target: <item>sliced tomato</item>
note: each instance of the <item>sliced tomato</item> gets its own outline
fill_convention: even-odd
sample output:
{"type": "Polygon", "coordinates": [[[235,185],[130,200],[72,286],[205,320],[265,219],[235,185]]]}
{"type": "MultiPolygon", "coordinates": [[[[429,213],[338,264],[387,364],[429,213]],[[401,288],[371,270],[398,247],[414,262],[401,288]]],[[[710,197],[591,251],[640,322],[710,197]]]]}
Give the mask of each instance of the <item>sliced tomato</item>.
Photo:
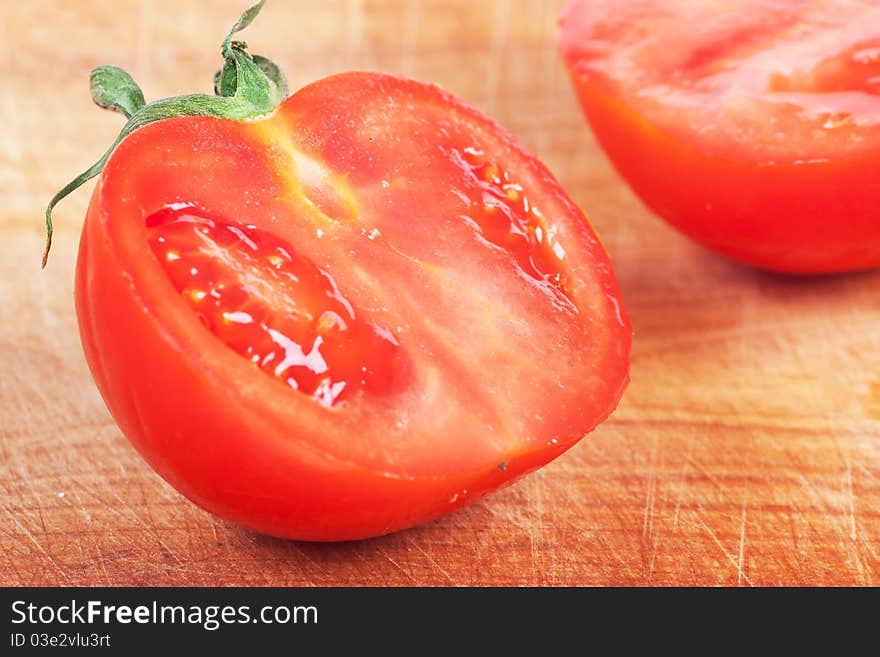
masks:
{"type": "Polygon", "coordinates": [[[574,0],[568,5],[561,22],[560,45],[582,105],[597,138],[621,174],[649,207],[692,238],[732,258],[770,269],[792,272],[833,272],[880,266],[880,97],[880,5],[872,0],[623,0],[574,0]]]}
{"type": "Polygon", "coordinates": [[[84,228],[77,271],[77,307],[85,353],[106,403],[126,435],[158,472],[184,494],[213,513],[276,536],[316,540],[350,539],[382,534],[440,516],[544,464],[576,443],[614,410],[628,379],[630,328],[607,257],[587,221],[546,168],[489,119],[435,87],[388,75],[352,73],[321,80],[292,95],[271,117],[250,123],[195,116],[162,120],[135,131],[115,150],[97,185],[84,228]]]}

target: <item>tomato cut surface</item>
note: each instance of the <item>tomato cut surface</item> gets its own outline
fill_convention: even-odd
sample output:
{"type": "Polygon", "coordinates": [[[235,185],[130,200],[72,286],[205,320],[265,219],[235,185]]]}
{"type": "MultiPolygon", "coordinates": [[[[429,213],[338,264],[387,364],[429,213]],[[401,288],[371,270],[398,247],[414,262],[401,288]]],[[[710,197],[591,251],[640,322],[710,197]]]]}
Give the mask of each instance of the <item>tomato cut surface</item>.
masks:
{"type": "Polygon", "coordinates": [[[573,0],[562,17],[560,45],[585,112],[600,142],[625,179],[652,209],[696,240],[730,257],[767,268],[795,272],[823,272],[880,266],[880,184],[873,173],[880,162],[880,6],[870,0],[833,1],[829,0],[677,0],[666,2],[654,0],[573,0]]]}
{"type": "Polygon", "coordinates": [[[219,515],[277,536],[334,541],[382,534],[442,515],[544,464],[574,444],[614,410],[628,379],[630,329],[607,257],[584,217],[546,169],[491,120],[434,87],[389,75],[354,73],[327,78],[296,93],[265,120],[242,123],[206,117],[171,118],[138,129],[117,148],[103,172],[86,220],[77,271],[77,305],[85,353],[108,406],[128,437],[163,476],[191,499],[219,515]]]}

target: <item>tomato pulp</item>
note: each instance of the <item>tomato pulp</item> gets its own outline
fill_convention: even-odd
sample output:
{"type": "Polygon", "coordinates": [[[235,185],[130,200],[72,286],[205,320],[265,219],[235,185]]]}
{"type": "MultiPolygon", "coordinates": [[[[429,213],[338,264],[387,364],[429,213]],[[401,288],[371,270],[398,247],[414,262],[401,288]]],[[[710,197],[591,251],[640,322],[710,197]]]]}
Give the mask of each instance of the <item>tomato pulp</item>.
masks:
{"type": "Polygon", "coordinates": [[[383,534],[440,516],[552,460],[610,415],[626,386],[631,332],[608,259],[584,217],[545,167],[492,121],[436,87],[384,74],[352,73],[326,78],[295,93],[267,118],[245,122],[193,116],[156,121],[129,134],[112,154],[95,190],[84,227],[77,268],[76,303],[85,355],[106,403],[125,434],[163,477],[188,497],[217,515],[276,536],[313,540],[343,540],[383,534]]]}
{"type": "Polygon", "coordinates": [[[573,0],[563,13],[559,43],[583,108],[596,137],[625,180],[651,209],[693,239],[731,258],[772,270],[801,273],[824,273],[871,268],[880,265],[880,97],[880,6],[872,0],[672,0],[573,0]]]}

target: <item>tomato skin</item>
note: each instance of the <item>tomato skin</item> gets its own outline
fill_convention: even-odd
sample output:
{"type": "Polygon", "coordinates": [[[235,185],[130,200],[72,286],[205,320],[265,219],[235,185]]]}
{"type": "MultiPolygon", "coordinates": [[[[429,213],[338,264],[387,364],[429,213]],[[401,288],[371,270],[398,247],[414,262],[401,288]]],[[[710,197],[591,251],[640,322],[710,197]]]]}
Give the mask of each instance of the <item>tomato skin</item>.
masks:
{"type": "Polygon", "coordinates": [[[876,174],[880,165],[880,156],[849,161],[785,163],[757,163],[727,159],[700,152],[651,125],[608,93],[575,77],[578,96],[595,136],[623,178],[647,206],[679,230],[701,244],[732,259],[768,270],[797,274],[828,273],[868,269],[880,266],[880,178],[876,174]]]}
{"type": "MultiPolygon", "coordinates": [[[[597,313],[590,320],[597,337],[595,372],[583,371],[589,413],[573,408],[572,418],[546,419],[548,435],[510,443],[487,436],[482,444],[469,439],[481,435],[481,425],[468,426],[463,418],[480,415],[479,406],[458,408],[467,402],[449,390],[449,409],[438,408],[438,416],[449,416],[462,435],[409,435],[393,421],[407,411],[382,400],[327,410],[300,393],[286,389],[208,333],[173,288],[149,249],[143,220],[164,204],[186,202],[284,233],[291,244],[305,246],[306,233],[314,233],[310,220],[289,221],[291,192],[278,143],[284,143],[297,123],[329,113],[327,102],[306,103],[314,96],[334,96],[373,85],[442,105],[453,102],[432,87],[385,76],[359,77],[353,74],[314,84],[296,95],[262,126],[201,117],[164,120],[136,131],[117,149],[98,181],[83,228],[76,273],[76,307],[84,353],[101,394],[124,434],[158,473],[184,495],[212,513],[264,533],[303,540],[348,540],[380,535],[439,517],[517,479],[563,453],[614,409],[628,380],[630,329],[607,259],[585,222],[572,227],[592,259],[582,266],[596,273],[597,313]],[[579,434],[556,435],[553,423],[580,426],[579,434]]],[[[318,242],[313,258],[324,256],[341,282],[351,284],[330,242],[325,253],[318,242]]],[[[533,157],[522,155],[524,163],[546,178],[547,189],[567,203],[564,193],[533,157]]],[[[453,105],[488,131],[501,130],[473,110],[453,105]]],[[[421,334],[415,319],[401,338],[405,348],[421,334]]],[[[427,431],[430,421],[412,418],[413,432],[427,431]]],[[[331,145],[325,159],[354,152],[331,145]]],[[[361,263],[376,266],[367,252],[361,263]]]]}
{"type": "Polygon", "coordinates": [[[875,174],[880,166],[880,148],[850,156],[822,154],[818,158],[805,151],[796,157],[750,157],[740,144],[708,146],[697,133],[701,117],[692,118],[684,108],[679,127],[674,132],[659,124],[631,102],[635,92],[621,92],[623,81],[584,71],[584,54],[574,47],[579,12],[588,2],[571,2],[564,15],[560,43],[579,102],[598,142],[625,181],[651,210],[693,240],[736,261],[779,272],[802,274],[834,273],[880,267],[880,178],[875,174]]]}

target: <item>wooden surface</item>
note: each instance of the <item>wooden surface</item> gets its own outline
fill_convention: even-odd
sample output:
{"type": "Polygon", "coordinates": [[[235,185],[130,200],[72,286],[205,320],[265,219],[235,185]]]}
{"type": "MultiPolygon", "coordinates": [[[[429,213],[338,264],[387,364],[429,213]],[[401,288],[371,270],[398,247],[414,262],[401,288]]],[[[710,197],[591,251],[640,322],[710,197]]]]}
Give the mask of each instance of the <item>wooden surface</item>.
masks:
{"type": "Polygon", "coordinates": [[[89,191],[80,191],[58,208],[55,249],[46,272],[39,271],[43,207],[53,191],[94,160],[120,127],[120,118],[92,107],[86,82],[91,66],[111,62],[129,69],[150,98],[209,88],[223,35],[245,0],[7,3],[0,31],[5,54],[0,102],[0,551],[0,584],[505,585],[679,584],[683,585],[880,584],[880,273],[812,279],[783,278],[730,264],[692,245],[646,211],[615,175],[582,120],[553,43],[557,0],[271,2],[246,35],[253,48],[283,64],[293,87],[345,69],[386,69],[437,82],[494,116],[546,162],[590,217],[611,254],[636,331],[630,388],[615,416],[549,467],[492,497],[433,524],[380,539],[340,545],[305,544],[264,538],[213,518],[180,497],[145,465],[111,421],[91,381],[80,350],[73,307],[72,268],[89,191]]]}

